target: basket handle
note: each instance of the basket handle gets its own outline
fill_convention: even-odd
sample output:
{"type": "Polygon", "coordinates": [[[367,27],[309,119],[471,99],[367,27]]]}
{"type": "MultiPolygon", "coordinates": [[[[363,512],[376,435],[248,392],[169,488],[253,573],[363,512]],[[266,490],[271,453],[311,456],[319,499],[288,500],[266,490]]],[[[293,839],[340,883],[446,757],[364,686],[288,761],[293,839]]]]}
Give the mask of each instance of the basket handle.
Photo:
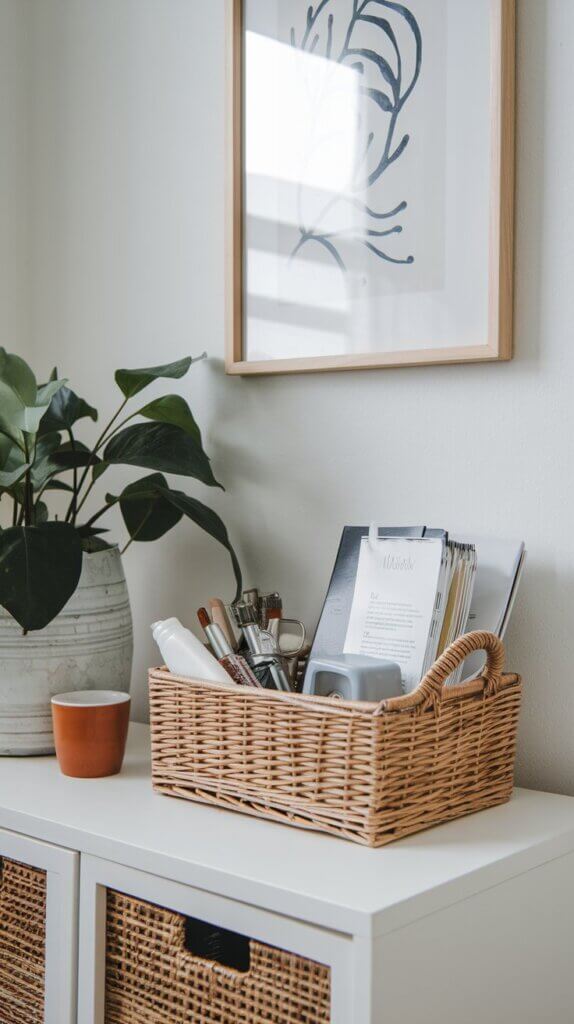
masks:
{"type": "MultiPolygon", "coordinates": [[[[470,654],[482,650],[487,653],[487,662],[480,678],[483,682],[483,690],[486,696],[494,695],[500,687],[505,655],[504,646],[500,638],[491,632],[481,631],[473,631],[458,638],[446,649],[429,670],[413,692],[400,697],[391,698],[381,702],[376,709],[375,714],[393,710],[407,710],[417,708],[421,711],[440,702],[444,694],[444,683],[452,673],[470,654]]],[[[464,693],[471,684],[466,684],[458,688],[464,693]]]]}

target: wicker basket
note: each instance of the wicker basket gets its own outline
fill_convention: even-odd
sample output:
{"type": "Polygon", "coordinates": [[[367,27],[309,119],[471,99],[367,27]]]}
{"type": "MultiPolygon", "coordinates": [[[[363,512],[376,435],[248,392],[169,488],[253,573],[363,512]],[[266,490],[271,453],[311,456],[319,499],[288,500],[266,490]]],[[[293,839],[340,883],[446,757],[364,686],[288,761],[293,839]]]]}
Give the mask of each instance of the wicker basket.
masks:
{"type": "Polygon", "coordinates": [[[107,897],[106,981],[105,1024],[251,1024],[326,1024],[330,1019],[330,972],[328,967],[255,941],[249,941],[249,962],[247,971],[239,971],[199,957],[187,950],[185,943],[186,917],[126,895],[108,890],[107,897]]]}
{"type": "Polygon", "coordinates": [[[44,1020],[46,879],[45,872],[11,860],[3,859],[0,890],[0,1024],[42,1024],[44,1020]]]}
{"type": "Polygon", "coordinates": [[[516,734],[522,685],[517,675],[503,675],[504,648],[500,640],[491,633],[474,632],[458,639],[435,664],[414,693],[375,704],[330,699],[181,679],[164,670],[150,671],[153,782],[156,791],[338,835],[375,848],[431,826],[507,801],[512,792],[516,734]],[[444,687],[445,680],[468,654],[483,649],[488,653],[483,677],[460,686],[444,687]]]}

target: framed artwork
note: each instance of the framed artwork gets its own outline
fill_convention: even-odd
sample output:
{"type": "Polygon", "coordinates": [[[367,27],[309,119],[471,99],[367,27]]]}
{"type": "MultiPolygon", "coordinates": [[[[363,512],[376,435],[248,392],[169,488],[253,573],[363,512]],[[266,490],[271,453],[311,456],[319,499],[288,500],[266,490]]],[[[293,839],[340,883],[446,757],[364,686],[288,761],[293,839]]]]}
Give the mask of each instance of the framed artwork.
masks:
{"type": "Polygon", "coordinates": [[[512,354],[515,0],[264,0],[227,0],[229,39],[229,104],[228,317],[227,372],[234,374],[261,374],[511,359],[512,354]]]}

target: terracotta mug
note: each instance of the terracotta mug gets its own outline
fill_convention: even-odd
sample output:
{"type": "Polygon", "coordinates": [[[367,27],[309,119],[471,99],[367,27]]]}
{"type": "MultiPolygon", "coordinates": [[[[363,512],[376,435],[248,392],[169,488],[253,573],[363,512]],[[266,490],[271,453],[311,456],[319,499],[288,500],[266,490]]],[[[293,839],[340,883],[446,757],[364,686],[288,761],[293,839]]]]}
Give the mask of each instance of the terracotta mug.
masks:
{"type": "Polygon", "coordinates": [[[60,694],[52,697],[51,703],[56,752],[61,771],[64,775],[76,778],[99,778],[117,774],[121,770],[124,754],[129,723],[130,697],[125,692],[88,690],[60,694]]]}

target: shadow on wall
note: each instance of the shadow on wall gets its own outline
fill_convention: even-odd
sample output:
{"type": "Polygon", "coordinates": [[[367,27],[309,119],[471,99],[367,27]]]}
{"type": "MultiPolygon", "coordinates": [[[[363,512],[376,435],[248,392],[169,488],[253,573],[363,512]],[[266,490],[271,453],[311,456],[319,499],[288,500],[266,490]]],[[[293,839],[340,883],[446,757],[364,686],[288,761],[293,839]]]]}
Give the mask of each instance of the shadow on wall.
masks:
{"type": "Polygon", "coordinates": [[[523,676],[523,701],[518,736],[517,781],[519,785],[573,795],[574,757],[572,738],[572,687],[569,679],[564,678],[563,662],[560,657],[566,638],[570,648],[574,616],[574,573],[562,574],[556,569],[543,568],[538,564],[530,564],[527,559],[521,593],[518,597],[506,639],[508,670],[521,672],[523,676]],[[556,773],[556,759],[561,751],[563,760],[570,759],[572,772],[556,773]],[[532,759],[531,738],[536,737],[536,760],[532,759]]]}

